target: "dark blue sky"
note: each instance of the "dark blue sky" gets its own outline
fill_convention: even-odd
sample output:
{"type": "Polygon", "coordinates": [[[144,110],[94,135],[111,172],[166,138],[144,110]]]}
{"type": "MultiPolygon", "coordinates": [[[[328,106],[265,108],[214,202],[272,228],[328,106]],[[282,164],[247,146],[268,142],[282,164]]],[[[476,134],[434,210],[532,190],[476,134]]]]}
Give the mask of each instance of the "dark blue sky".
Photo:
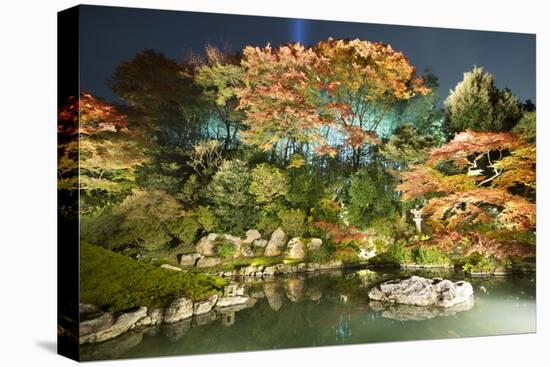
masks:
{"type": "Polygon", "coordinates": [[[535,48],[536,40],[533,34],[460,30],[358,23],[233,15],[127,8],[87,6],[82,6],[80,19],[81,89],[110,100],[116,100],[116,95],[108,88],[107,81],[119,63],[130,59],[141,50],[151,48],[179,61],[190,51],[201,53],[208,42],[217,45],[228,44],[233,50],[240,50],[246,45],[265,46],[268,42],[274,45],[298,40],[308,46],[328,38],[357,38],[388,43],[395,49],[403,52],[420,73],[427,67],[439,78],[441,98],[445,99],[449,91],[463,78],[463,74],[475,65],[482,66],[496,77],[497,84],[501,87],[507,87],[522,100],[530,99],[535,101],[535,48]]]}

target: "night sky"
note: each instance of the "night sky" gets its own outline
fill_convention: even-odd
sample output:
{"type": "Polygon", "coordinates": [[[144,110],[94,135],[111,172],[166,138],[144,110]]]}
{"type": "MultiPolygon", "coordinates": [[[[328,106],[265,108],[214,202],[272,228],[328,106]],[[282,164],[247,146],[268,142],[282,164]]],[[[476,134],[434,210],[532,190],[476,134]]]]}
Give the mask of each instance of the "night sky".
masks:
{"type": "Polygon", "coordinates": [[[462,80],[464,72],[472,69],[475,64],[495,75],[498,87],[507,87],[522,100],[530,99],[535,102],[535,48],[536,40],[533,34],[460,30],[358,23],[231,15],[127,8],[82,6],[80,19],[81,89],[115,102],[118,98],[108,87],[107,82],[118,63],[132,59],[141,50],[151,48],[179,61],[183,61],[188,52],[203,53],[205,44],[229,45],[232,50],[241,50],[245,45],[264,46],[268,43],[276,46],[282,43],[298,41],[306,45],[311,45],[328,38],[357,38],[391,44],[394,49],[404,52],[420,74],[427,67],[439,78],[441,99],[446,99],[449,90],[462,80]]]}

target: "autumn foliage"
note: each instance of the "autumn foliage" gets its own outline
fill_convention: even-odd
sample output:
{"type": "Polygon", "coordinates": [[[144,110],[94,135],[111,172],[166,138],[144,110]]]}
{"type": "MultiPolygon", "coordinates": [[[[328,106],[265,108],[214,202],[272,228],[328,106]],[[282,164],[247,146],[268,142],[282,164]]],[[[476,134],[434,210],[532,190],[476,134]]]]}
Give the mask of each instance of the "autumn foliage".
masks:
{"type": "Polygon", "coordinates": [[[243,68],[243,86],[235,90],[240,100],[239,109],[245,112],[244,124],[249,128],[242,133],[244,141],[259,146],[266,151],[281,143],[292,141],[313,146],[318,154],[335,156],[337,148],[328,141],[328,131],[341,135],[343,145],[358,150],[363,144],[379,144],[376,130],[385,112],[392,103],[410,98],[419,93],[426,94],[430,91],[423,83],[423,79],[415,75],[415,69],[401,52],[394,51],[389,45],[359,40],[327,40],[307,49],[302,44],[291,44],[273,48],[245,47],[241,64],[243,68]]]}
{"type": "MultiPolygon", "coordinates": [[[[478,132],[467,130],[456,135],[452,141],[441,147],[432,150],[426,164],[412,166],[411,170],[401,174],[402,183],[396,188],[402,193],[403,200],[425,198],[425,203],[421,211],[430,224],[437,232],[440,244],[447,242],[440,239],[456,237],[463,229],[480,224],[489,225],[502,230],[525,232],[536,230],[536,207],[530,189],[535,189],[535,146],[520,139],[515,135],[510,133],[478,132]],[[441,167],[442,163],[456,166],[455,172],[447,173],[441,167]]],[[[488,239],[479,233],[469,232],[468,236],[474,236],[475,249],[482,253],[509,254],[525,254],[525,251],[510,245],[500,248],[498,241],[488,239]]],[[[465,254],[474,251],[470,249],[465,254]]]]}

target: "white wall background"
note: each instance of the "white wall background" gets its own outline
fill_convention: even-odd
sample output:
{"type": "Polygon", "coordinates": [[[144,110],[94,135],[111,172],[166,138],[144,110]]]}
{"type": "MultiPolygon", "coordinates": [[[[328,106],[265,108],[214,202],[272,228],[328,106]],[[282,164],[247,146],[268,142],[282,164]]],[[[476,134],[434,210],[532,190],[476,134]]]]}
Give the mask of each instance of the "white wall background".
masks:
{"type": "MultiPolygon", "coordinates": [[[[65,366],[74,363],[55,354],[56,314],[56,107],[56,11],[78,4],[74,1],[55,0],[43,1],[5,0],[0,7],[0,183],[0,366],[65,366]]],[[[426,26],[537,33],[537,54],[538,176],[538,298],[538,334],[419,342],[391,343],[277,351],[103,362],[104,366],[170,366],[193,365],[226,367],[249,365],[266,366],[327,365],[358,364],[362,365],[481,366],[528,366],[547,365],[549,344],[548,300],[549,232],[549,176],[548,161],[550,144],[545,144],[549,137],[549,125],[544,121],[548,115],[549,73],[545,66],[549,65],[550,29],[545,2],[536,0],[496,1],[463,0],[450,2],[415,0],[332,0],[274,0],[270,1],[250,0],[120,0],[89,2],[96,4],[309,18],[426,26]]]]}

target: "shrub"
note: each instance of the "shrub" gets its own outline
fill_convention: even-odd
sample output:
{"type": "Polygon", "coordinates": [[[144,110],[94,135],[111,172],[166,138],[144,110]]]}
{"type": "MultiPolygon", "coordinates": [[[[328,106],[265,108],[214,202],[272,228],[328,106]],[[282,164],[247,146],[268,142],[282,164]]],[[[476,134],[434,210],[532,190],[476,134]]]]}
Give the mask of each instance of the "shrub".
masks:
{"type": "Polygon", "coordinates": [[[204,206],[200,206],[195,210],[197,221],[205,231],[210,232],[214,230],[217,226],[218,222],[217,218],[215,214],[210,207],[204,206]]]}
{"type": "Polygon", "coordinates": [[[397,240],[394,244],[390,246],[387,253],[389,257],[392,262],[400,264],[408,264],[413,262],[414,260],[412,251],[406,245],[405,241],[401,240],[397,240]]]}
{"type": "Polygon", "coordinates": [[[508,266],[512,265],[509,259],[504,260],[493,257],[488,256],[484,256],[477,252],[476,252],[468,256],[465,260],[466,262],[463,266],[463,270],[468,273],[481,272],[490,272],[494,271],[497,267],[508,266]]]}
{"type": "Polygon", "coordinates": [[[359,170],[352,176],[350,186],[348,192],[349,198],[349,202],[346,207],[347,213],[347,217],[351,224],[362,227],[369,224],[372,220],[392,214],[395,210],[394,196],[392,188],[394,179],[387,174],[385,170],[378,166],[373,166],[359,170]]]}
{"type": "Polygon", "coordinates": [[[338,222],[341,211],[341,206],[336,200],[332,200],[329,198],[321,198],[314,209],[313,213],[316,219],[319,221],[334,223],[338,222]]]}
{"type": "Polygon", "coordinates": [[[347,262],[358,261],[359,259],[357,252],[352,248],[351,247],[348,247],[344,248],[338,248],[334,253],[334,257],[335,259],[343,262],[347,262]]]}
{"type": "Polygon", "coordinates": [[[219,221],[218,226],[219,230],[229,233],[240,234],[255,225],[257,217],[256,211],[254,207],[254,197],[250,194],[249,190],[251,179],[250,171],[245,163],[239,160],[231,160],[223,163],[213,177],[206,191],[209,200],[219,221]]]}
{"type": "Polygon", "coordinates": [[[200,228],[200,225],[197,220],[197,216],[182,216],[174,219],[168,223],[167,227],[172,235],[181,241],[184,245],[190,245],[194,243],[198,232],[200,228]]]}
{"type": "Polygon", "coordinates": [[[434,247],[425,247],[419,246],[413,250],[414,255],[414,259],[415,263],[425,265],[444,265],[449,263],[448,259],[438,248],[434,247]]]}
{"type": "Polygon", "coordinates": [[[281,222],[281,225],[284,231],[291,237],[300,237],[304,235],[306,231],[306,224],[305,226],[306,217],[305,213],[300,209],[284,209],[278,212],[278,216],[281,222]]]}
{"type": "Polygon", "coordinates": [[[219,256],[225,259],[233,257],[236,254],[237,250],[236,246],[232,243],[227,241],[225,241],[218,244],[217,243],[216,251],[219,256]]]}
{"type": "Polygon", "coordinates": [[[182,209],[181,205],[176,201],[174,197],[162,190],[136,190],[121,203],[110,209],[103,210],[99,215],[83,219],[83,227],[82,238],[93,243],[109,248],[117,248],[127,245],[137,246],[147,250],[155,250],[170,242],[174,238],[168,227],[175,218],[181,215],[182,209]]]}
{"type": "Polygon", "coordinates": [[[332,256],[332,253],[325,247],[327,246],[324,246],[317,250],[311,250],[307,252],[305,259],[306,261],[314,263],[325,263],[331,260],[332,256]]]}
{"type": "Polygon", "coordinates": [[[256,225],[256,228],[261,232],[264,237],[267,237],[281,225],[281,221],[276,214],[262,212],[256,225]]]}
{"type": "Polygon", "coordinates": [[[281,203],[288,191],[288,179],[285,172],[280,169],[265,163],[263,163],[256,166],[252,171],[251,177],[250,192],[254,197],[256,202],[262,206],[263,211],[276,211],[277,208],[281,203]]]}

